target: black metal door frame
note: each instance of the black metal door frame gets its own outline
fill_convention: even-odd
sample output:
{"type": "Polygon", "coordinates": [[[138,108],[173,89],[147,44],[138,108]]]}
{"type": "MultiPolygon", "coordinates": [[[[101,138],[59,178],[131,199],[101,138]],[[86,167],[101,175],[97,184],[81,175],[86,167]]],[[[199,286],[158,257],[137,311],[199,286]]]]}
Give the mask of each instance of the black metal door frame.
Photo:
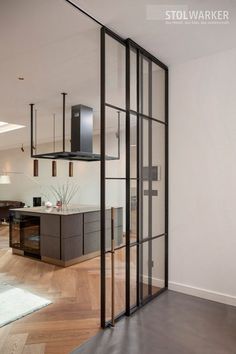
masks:
{"type": "MultiPolygon", "coordinates": [[[[120,319],[124,314],[128,316],[142,306],[167,289],[168,285],[168,70],[167,66],[130,39],[124,40],[116,34],[104,26],[101,29],[101,326],[104,328],[112,324],[106,321],[106,261],[105,228],[106,222],[105,218],[106,204],[106,164],[105,137],[106,127],[105,125],[106,107],[114,108],[119,110],[125,112],[126,116],[126,218],[126,242],[125,246],[126,252],[126,288],[125,311],[117,316],[116,320],[120,319]],[[140,208],[142,204],[142,186],[143,180],[140,174],[140,160],[142,160],[142,149],[140,149],[140,144],[142,147],[142,125],[143,119],[148,120],[149,128],[149,137],[152,133],[152,122],[162,123],[165,127],[165,234],[152,237],[151,232],[152,219],[149,220],[149,228],[148,237],[143,240],[140,236],[140,232],[142,235],[142,220],[140,208]],[[126,47],[126,108],[114,106],[107,102],[105,94],[106,90],[105,83],[106,85],[106,68],[105,57],[106,49],[105,40],[106,34],[126,47]],[[144,301],[142,297],[142,286],[140,290],[140,274],[142,253],[141,251],[143,243],[149,241],[149,257],[152,252],[151,246],[152,240],[165,235],[165,286],[157,294],[148,296],[144,301]],[[140,97],[140,93],[142,89],[142,83],[140,79],[140,70],[139,66],[142,61],[141,57],[149,61],[149,90],[151,83],[151,66],[153,62],[165,70],[165,122],[153,118],[151,109],[146,116],[142,110],[140,97]],[[131,114],[137,117],[137,197],[137,242],[131,244],[130,241],[130,147],[130,116],[131,114]],[[137,112],[130,109],[130,49],[136,50],[137,56],[137,112]],[[137,247],[137,298],[136,305],[130,307],[130,248],[135,246],[137,247]]],[[[152,192],[152,182],[149,181],[149,207],[152,211],[152,199],[150,196],[152,192]]],[[[149,168],[152,163],[151,145],[149,145],[150,152],[149,157],[149,168]]],[[[149,93],[149,107],[152,107],[151,96],[149,93]]],[[[149,272],[152,272],[150,262],[149,263],[149,272]]]]}

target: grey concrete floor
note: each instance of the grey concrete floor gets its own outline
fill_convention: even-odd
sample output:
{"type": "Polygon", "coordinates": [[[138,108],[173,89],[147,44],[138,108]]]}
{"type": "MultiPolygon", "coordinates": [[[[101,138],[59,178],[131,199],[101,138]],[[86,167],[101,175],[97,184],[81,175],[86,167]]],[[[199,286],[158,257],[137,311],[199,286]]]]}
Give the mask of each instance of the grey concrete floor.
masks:
{"type": "Polygon", "coordinates": [[[125,318],[118,322],[115,328],[102,331],[96,336],[72,353],[75,354],[157,354],[236,354],[236,307],[226,305],[171,291],[167,291],[137,312],[130,318],[125,318]]]}

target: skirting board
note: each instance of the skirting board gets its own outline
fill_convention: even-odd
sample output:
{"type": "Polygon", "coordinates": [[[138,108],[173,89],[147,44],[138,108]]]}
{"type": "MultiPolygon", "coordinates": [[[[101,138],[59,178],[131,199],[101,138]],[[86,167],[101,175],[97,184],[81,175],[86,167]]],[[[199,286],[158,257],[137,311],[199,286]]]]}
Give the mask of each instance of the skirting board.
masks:
{"type": "Polygon", "coordinates": [[[232,296],[227,294],[222,293],[204,289],[183,284],[170,281],[169,280],[168,287],[169,289],[175,291],[190,295],[217,302],[229,305],[236,306],[236,296],[232,296]]]}
{"type": "MultiPolygon", "coordinates": [[[[163,288],[165,286],[165,282],[164,279],[160,279],[158,278],[152,277],[152,285],[158,287],[163,288]]],[[[149,282],[149,277],[147,275],[143,275],[143,282],[144,284],[148,284],[149,282]]]]}

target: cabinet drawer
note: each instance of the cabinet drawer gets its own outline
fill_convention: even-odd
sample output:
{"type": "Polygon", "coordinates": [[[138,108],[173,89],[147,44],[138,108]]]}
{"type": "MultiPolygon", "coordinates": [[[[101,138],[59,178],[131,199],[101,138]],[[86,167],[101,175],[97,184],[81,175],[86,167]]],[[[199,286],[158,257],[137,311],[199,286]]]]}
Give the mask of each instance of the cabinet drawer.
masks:
{"type": "Polygon", "coordinates": [[[100,221],[100,211],[95,211],[97,212],[90,212],[84,213],[84,223],[88,223],[98,221],[100,221]]]}
{"type": "Polygon", "coordinates": [[[42,257],[47,257],[55,259],[60,259],[60,238],[48,236],[49,235],[42,235],[41,233],[41,240],[40,244],[41,254],[42,257]]]}
{"type": "MultiPolygon", "coordinates": [[[[100,239],[101,235],[100,230],[98,231],[89,233],[85,233],[84,236],[84,254],[88,254],[93,252],[100,251],[100,239]]],[[[106,229],[106,250],[110,250],[111,248],[111,229],[106,229]]],[[[117,230],[115,228],[115,235],[117,234],[117,230]]],[[[116,241],[116,245],[118,244],[116,241]]]]}
{"type": "Polygon", "coordinates": [[[82,214],[75,214],[77,215],[72,215],[62,216],[61,219],[61,234],[62,238],[68,238],[70,237],[82,235],[83,226],[82,223],[83,221],[82,214]]]}
{"type": "Polygon", "coordinates": [[[100,251],[100,231],[96,231],[98,232],[93,232],[85,234],[84,235],[84,253],[85,255],[93,252],[100,251]]]}
{"type": "Polygon", "coordinates": [[[56,215],[42,215],[40,219],[40,230],[41,234],[59,238],[60,236],[60,216],[56,215]]]}
{"type": "Polygon", "coordinates": [[[82,256],[83,252],[83,241],[82,236],[74,236],[76,237],[67,238],[62,240],[62,260],[66,261],[71,260],[78,257],[82,256]]]}
{"type": "MultiPolygon", "coordinates": [[[[84,223],[84,233],[86,233],[98,231],[101,229],[101,225],[100,220],[98,221],[84,223]]],[[[110,221],[107,217],[106,222],[106,228],[111,228],[111,219],[110,221]]]]}
{"type": "MultiPolygon", "coordinates": [[[[97,221],[101,222],[100,221],[101,214],[100,211],[95,211],[97,212],[90,212],[84,213],[84,223],[88,223],[97,221]]],[[[110,220],[111,218],[111,210],[109,209],[107,210],[106,211],[106,220],[110,220]]]]}

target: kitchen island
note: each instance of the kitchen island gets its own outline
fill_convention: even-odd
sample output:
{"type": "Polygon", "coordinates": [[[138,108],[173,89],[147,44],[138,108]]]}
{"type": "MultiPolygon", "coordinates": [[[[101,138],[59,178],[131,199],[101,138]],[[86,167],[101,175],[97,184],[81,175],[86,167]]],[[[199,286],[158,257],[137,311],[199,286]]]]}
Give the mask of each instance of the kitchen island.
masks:
{"type": "MultiPolygon", "coordinates": [[[[39,207],[11,209],[10,214],[10,245],[14,254],[33,257],[40,259],[46,262],[66,267],[82,261],[96,257],[100,254],[100,239],[101,235],[100,220],[100,208],[96,206],[80,205],[75,206],[69,206],[63,209],[39,207]]],[[[114,209],[114,222],[113,222],[115,245],[118,246],[123,243],[123,210],[120,206],[114,209]]],[[[111,245],[111,209],[107,207],[106,214],[106,249],[110,249],[111,245]]]]}

